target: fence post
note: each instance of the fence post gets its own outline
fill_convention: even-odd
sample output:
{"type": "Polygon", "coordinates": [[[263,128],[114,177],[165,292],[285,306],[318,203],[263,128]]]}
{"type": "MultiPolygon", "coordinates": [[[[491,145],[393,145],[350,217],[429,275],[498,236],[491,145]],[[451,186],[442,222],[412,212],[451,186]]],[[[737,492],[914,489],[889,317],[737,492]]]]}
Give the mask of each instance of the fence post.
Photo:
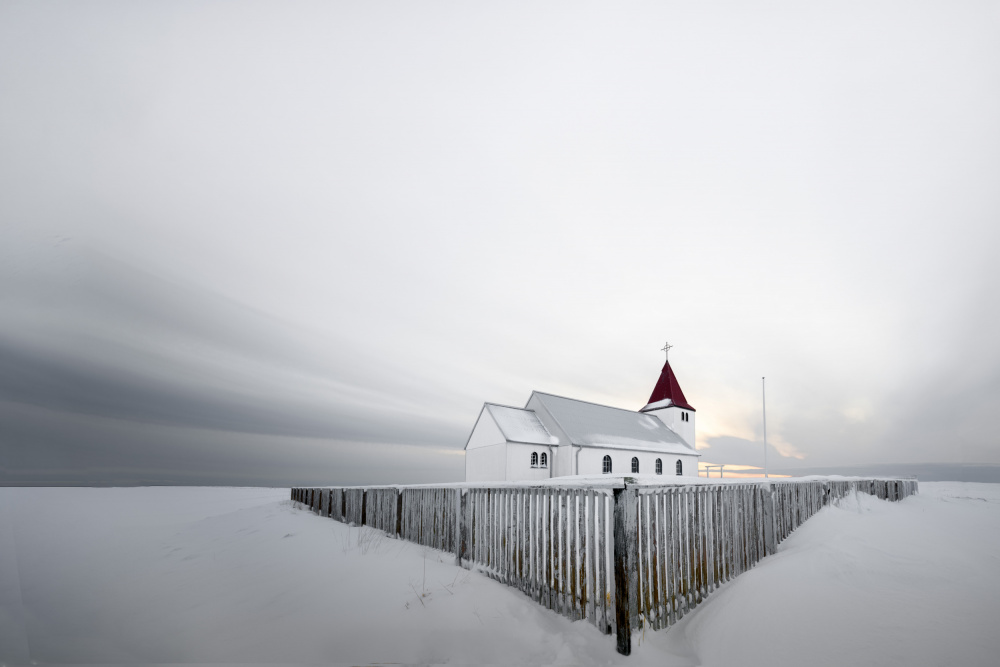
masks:
{"type": "Polygon", "coordinates": [[[638,579],[636,563],[637,559],[636,533],[637,529],[637,494],[634,487],[629,487],[626,480],[625,488],[613,490],[614,542],[615,610],[618,653],[628,656],[631,652],[631,618],[638,613],[637,589],[638,579]]]}
{"type": "Polygon", "coordinates": [[[402,534],[403,499],[403,489],[397,489],[396,502],[396,511],[395,534],[396,537],[401,538],[402,534]]]}
{"type": "Polygon", "coordinates": [[[367,520],[367,500],[368,494],[366,489],[362,489],[361,498],[361,518],[360,525],[362,526],[367,525],[366,518],[367,520]]]}
{"type": "Polygon", "coordinates": [[[765,555],[773,555],[776,551],[777,544],[776,537],[775,515],[773,491],[770,484],[766,484],[762,489],[763,499],[763,518],[765,555]]]}
{"type": "Polygon", "coordinates": [[[466,489],[458,488],[456,492],[456,565],[461,566],[463,559],[467,559],[466,518],[467,500],[466,489]]]}

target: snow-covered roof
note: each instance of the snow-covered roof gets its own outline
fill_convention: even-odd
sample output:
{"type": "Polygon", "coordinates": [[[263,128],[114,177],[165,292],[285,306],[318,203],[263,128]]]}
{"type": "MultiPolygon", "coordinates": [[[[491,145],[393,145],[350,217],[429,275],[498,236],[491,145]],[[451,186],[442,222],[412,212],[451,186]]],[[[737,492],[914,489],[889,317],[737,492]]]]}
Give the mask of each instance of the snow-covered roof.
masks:
{"type": "Polygon", "coordinates": [[[558,443],[558,439],[551,435],[533,411],[524,409],[488,403],[484,405],[507,440],[511,442],[545,445],[553,445],[558,443]]]}
{"type": "Polygon", "coordinates": [[[673,403],[672,399],[668,398],[645,405],[640,411],[643,412],[671,406],[673,403]]]}
{"type": "Polygon", "coordinates": [[[700,455],[677,434],[656,417],[632,411],[535,391],[529,401],[529,406],[534,399],[539,402],[574,445],[587,446],[653,450],[661,452],[691,455],[700,455]]]}

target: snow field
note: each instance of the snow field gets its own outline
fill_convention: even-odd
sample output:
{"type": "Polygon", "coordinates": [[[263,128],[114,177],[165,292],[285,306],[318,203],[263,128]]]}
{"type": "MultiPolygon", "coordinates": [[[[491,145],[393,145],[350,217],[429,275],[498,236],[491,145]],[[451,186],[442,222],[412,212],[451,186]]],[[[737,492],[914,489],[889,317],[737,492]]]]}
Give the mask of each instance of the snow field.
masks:
{"type": "Polygon", "coordinates": [[[718,591],[679,624],[666,631],[635,633],[631,658],[615,654],[614,641],[585,622],[572,623],[532,602],[520,592],[455,566],[454,556],[400,541],[368,528],[352,528],[294,507],[287,490],[172,487],[105,489],[0,489],[0,662],[9,663],[423,663],[700,665],[1000,665],[1000,634],[994,628],[1000,615],[1000,484],[924,483],[919,495],[894,504],[863,495],[824,509],[789,536],[776,553],[718,591]]]}

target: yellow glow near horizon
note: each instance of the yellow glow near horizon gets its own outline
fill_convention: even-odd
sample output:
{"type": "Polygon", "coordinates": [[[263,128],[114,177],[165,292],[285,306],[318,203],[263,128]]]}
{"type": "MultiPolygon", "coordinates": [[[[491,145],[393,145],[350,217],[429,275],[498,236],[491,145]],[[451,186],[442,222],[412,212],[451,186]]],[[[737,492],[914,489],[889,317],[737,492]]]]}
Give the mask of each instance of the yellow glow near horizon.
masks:
{"type": "MultiPolygon", "coordinates": [[[[731,472],[727,469],[721,479],[746,478],[764,478],[764,472],[756,473],[731,472]]],[[[706,471],[699,470],[699,476],[711,479],[716,479],[720,478],[717,470],[713,470],[711,475],[708,475],[706,471]]],[[[793,476],[784,474],[777,474],[769,473],[767,478],[788,478],[793,476]]]]}
{"type": "Polygon", "coordinates": [[[717,470],[719,465],[725,465],[726,471],[732,470],[736,471],[755,470],[762,470],[762,468],[757,466],[736,464],[717,464],[699,461],[698,465],[700,471],[705,469],[710,466],[717,470]]]}
{"type": "MultiPolygon", "coordinates": [[[[721,478],[764,478],[764,473],[761,467],[749,465],[729,464],[725,464],[722,473],[721,478]],[[758,472],[748,472],[750,471],[760,471],[758,472]]],[[[698,474],[703,477],[710,478],[720,478],[720,471],[718,466],[723,464],[715,464],[708,462],[698,461],[698,474]]],[[[769,473],[767,478],[788,478],[793,476],[785,474],[777,474],[769,473]]]]}

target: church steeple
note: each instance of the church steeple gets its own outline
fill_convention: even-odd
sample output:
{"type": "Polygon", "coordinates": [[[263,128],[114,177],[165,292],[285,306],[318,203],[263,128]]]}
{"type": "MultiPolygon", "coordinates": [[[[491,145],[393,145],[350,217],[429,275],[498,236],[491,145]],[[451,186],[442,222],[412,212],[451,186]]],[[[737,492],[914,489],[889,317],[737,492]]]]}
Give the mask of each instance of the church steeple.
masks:
{"type": "Polygon", "coordinates": [[[661,350],[665,352],[665,362],[660,375],[646,406],[640,410],[641,412],[674,406],[693,411],[695,410],[686,400],[673,371],[669,363],[669,351],[673,346],[667,342],[661,350]]]}
{"type": "Polygon", "coordinates": [[[658,380],[646,405],[641,411],[663,407],[674,406],[693,411],[696,410],[687,402],[668,360],[663,367],[658,380]]]}
{"type": "MultiPolygon", "coordinates": [[[[658,418],[669,428],[679,435],[693,448],[695,444],[695,428],[694,417],[695,409],[687,401],[667,358],[661,371],[660,375],[647,404],[639,411],[658,418]]],[[[667,354],[672,346],[668,343],[662,348],[667,354]]]]}

